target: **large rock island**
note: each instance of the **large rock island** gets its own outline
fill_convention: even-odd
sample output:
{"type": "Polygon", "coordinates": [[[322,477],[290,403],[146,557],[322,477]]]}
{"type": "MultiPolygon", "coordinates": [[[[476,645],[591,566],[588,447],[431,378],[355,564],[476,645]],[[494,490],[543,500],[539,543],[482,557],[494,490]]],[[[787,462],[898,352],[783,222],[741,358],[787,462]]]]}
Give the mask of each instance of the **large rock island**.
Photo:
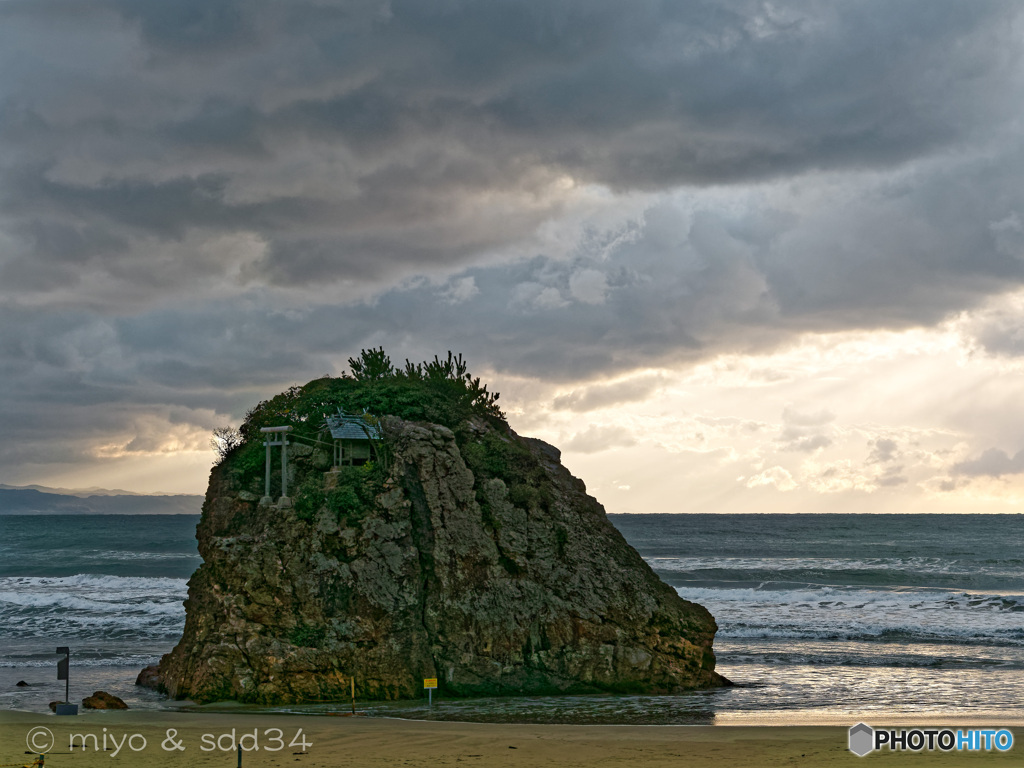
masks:
{"type": "Polygon", "coordinates": [[[724,684],[714,670],[714,619],[703,607],[683,600],[655,574],[609,522],[602,507],[560,463],[558,449],[514,433],[503,419],[494,395],[467,374],[459,357],[395,370],[381,349],[352,360],[353,377],[320,379],[256,406],[212,473],[197,534],[203,563],[190,580],[183,638],[160,662],[158,684],[172,696],[203,702],[228,699],[258,703],[325,701],[347,697],[351,675],[361,698],[405,698],[423,695],[423,678],[437,677],[441,692],[450,695],[534,694],[568,692],[667,692],[724,684]],[[346,462],[323,423],[340,410],[363,414],[373,460],[346,462]],[[281,472],[276,452],[269,499],[265,495],[263,426],[290,426],[287,475],[290,498],[279,499],[281,472]]]}

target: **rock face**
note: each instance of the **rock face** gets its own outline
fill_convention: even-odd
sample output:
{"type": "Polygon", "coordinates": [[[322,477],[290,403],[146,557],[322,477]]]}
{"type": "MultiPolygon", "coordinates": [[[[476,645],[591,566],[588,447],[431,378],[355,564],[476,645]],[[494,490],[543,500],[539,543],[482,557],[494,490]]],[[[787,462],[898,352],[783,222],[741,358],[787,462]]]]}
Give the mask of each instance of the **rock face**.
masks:
{"type": "Polygon", "coordinates": [[[450,695],[534,694],[568,692],[666,692],[728,684],[714,672],[712,641],[717,626],[707,609],[684,600],[658,578],[606,518],[603,508],[561,464],[555,447],[483,424],[472,425],[474,436],[459,449],[453,432],[444,426],[386,418],[383,424],[389,456],[387,474],[369,507],[357,515],[328,501],[333,473],[325,471],[325,452],[295,444],[289,453],[290,488],[325,488],[313,506],[262,503],[256,489],[226,463],[214,468],[197,533],[203,564],[190,580],[183,638],[160,663],[159,680],[170,695],[202,702],[230,699],[260,704],[345,699],[351,674],[360,698],[392,699],[422,696],[423,678],[437,677],[441,692],[450,695]],[[477,478],[467,465],[486,466],[488,446],[498,446],[522,466],[530,482],[513,486],[479,469],[477,478]]]}
{"type": "Polygon", "coordinates": [[[162,689],[162,680],[159,671],[159,665],[150,665],[141,670],[134,685],[158,691],[162,689]]]}

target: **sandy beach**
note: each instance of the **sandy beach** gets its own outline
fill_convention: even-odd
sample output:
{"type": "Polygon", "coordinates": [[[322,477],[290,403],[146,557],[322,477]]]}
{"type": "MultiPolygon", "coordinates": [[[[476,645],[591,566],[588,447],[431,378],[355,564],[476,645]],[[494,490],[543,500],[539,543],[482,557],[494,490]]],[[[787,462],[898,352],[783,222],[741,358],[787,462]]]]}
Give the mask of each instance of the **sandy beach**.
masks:
{"type": "MultiPolygon", "coordinates": [[[[847,748],[847,728],[835,726],[592,726],[489,724],[407,721],[391,719],[128,711],[87,713],[74,719],[7,711],[0,714],[0,765],[30,761],[25,740],[33,729],[48,728],[56,744],[46,757],[45,765],[91,768],[121,763],[136,766],[236,766],[238,753],[231,747],[231,735],[249,734],[244,746],[251,746],[254,731],[259,749],[244,753],[243,766],[300,766],[329,768],[355,766],[589,766],[720,766],[863,765],[847,748]],[[86,734],[87,749],[68,751],[71,734],[86,734]],[[305,751],[287,745],[300,731],[309,745],[305,751]],[[273,752],[279,733],[285,747],[273,752]],[[104,734],[108,737],[108,750],[102,750],[104,734]]],[[[868,757],[874,765],[937,763],[948,766],[977,765],[984,761],[1000,765],[1020,765],[1020,745],[1006,752],[952,753],[874,753],[868,757]]],[[[32,734],[39,741],[49,737],[39,729],[32,734]]],[[[1024,729],[1014,728],[1015,743],[1024,729]]]]}

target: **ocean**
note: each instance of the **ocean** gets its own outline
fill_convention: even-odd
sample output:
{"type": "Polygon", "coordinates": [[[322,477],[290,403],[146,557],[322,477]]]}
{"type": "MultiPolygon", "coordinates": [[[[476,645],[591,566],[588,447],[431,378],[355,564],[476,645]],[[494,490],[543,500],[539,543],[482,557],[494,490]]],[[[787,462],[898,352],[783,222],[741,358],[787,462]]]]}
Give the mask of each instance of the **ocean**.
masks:
{"type": "MultiPolygon", "coordinates": [[[[683,597],[705,605],[718,620],[717,669],[737,685],[730,688],[671,696],[570,696],[437,701],[431,710],[423,702],[373,703],[361,707],[371,715],[493,721],[635,723],[823,722],[887,717],[1020,719],[1024,712],[1024,515],[725,515],[611,515],[611,520],[661,577],[683,597]]],[[[181,634],[188,577],[200,562],[193,533],[198,516],[178,515],[0,516],[0,709],[44,710],[48,701],[63,698],[64,683],[56,681],[56,646],[72,647],[72,701],[101,688],[123,697],[132,707],[159,708],[181,705],[133,685],[136,673],[171,648],[181,634]]],[[[315,712],[332,708],[321,705],[288,710],[315,712]]]]}
{"type": "Polygon", "coordinates": [[[64,700],[65,684],[56,680],[56,646],[71,648],[71,700],[75,702],[101,688],[121,697],[133,707],[159,708],[166,705],[164,697],[133,685],[137,673],[172,648],[181,635],[188,578],[201,562],[194,534],[199,515],[0,515],[0,708],[45,711],[50,700],[64,700]],[[30,684],[26,687],[15,687],[19,680],[30,684]]]}

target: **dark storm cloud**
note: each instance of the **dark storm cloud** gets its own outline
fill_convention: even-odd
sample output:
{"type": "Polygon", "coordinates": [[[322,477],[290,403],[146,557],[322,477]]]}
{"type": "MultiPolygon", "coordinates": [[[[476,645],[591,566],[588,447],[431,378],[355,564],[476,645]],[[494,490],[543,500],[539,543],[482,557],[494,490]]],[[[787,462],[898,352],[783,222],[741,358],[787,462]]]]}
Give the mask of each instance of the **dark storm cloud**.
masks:
{"type": "MultiPolygon", "coordinates": [[[[23,226],[29,216],[38,228],[90,230],[94,238],[131,246],[141,236],[180,240],[186,232],[256,232],[270,244],[269,255],[250,264],[245,280],[296,285],[344,278],[358,266],[375,277],[467,261],[483,250],[516,242],[558,209],[564,197],[550,191],[561,175],[622,190],[769,179],[809,169],[883,167],[968,141],[1011,109],[999,91],[1012,77],[1014,3],[982,2],[768,4],[746,0],[687,3],[469,2],[207,2],[16,0],[0,5],[0,16],[11,44],[0,136],[9,158],[1,212],[24,251],[10,268],[24,290],[47,285],[25,262],[49,264],[55,256],[23,226]]],[[[76,250],[92,271],[106,268],[106,261],[85,242],[63,248],[63,269],[76,250]]]]}
{"type": "Polygon", "coordinates": [[[900,328],[931,323],[1024,281],[1024,261],[999,250],[990,237],[990,221],[998,221],[1014,208],[1024,209],[1024,193],[1014,182],[1024,163],[1011,153],[1002,169],[961,167],[955,186],[948,183],[951,171],[920,171],[904,184],[852,180],[837,192],[826,187],[810,201],[785,196],[732,203],[730,211],[690,209],[687,203],[660,202],[643,212],[642,222],[623,225],[612,247],[580,248],[571,259],[538,258],[512,265],[469,269],[452,282],[472,280],[472,295],[460,304],[437,300],[441,292],[427,285],[388,292],[376,300],[373,316],[377,329],[393,338],[439,339],[482,356],[501,369],[570,380],[625,371],[667,360],[697,360],[722,352],[762,352],[802,331],[859,328],[900,328]],[[965,196],[959,212],[952,203],[957,194],[965,196]],[[994,194],[984,205],[980,200],[986,190],[994,194]]]}
{"type": "MultiPolygon", "coordinates": [[[[11,437],[0,457],[14,464],[85,460],[97,443],[159,448],[156,419],[208,429],[285,386],[339,370],[360,347],[385,344],[396,359],[461,349],[476,366],[571,382],[722,353],[764,351],[803,331],[902,327],[935,321],[1024,281],[1020,175],[1024,168],[1014,127],[1021,103],[1019,5],[1009,2],[808,3],[716,2],[436,1],[9,0],[0,5],[0,362],[5,384],[0,411],[11,437]],[[556,254],[542,246],[572,240],[556,254]]],[[[650,394],[659,381],[642,378],[579,390],[556,405],[576,411],[650,394]]],[[[996,324],[982,343],[1014,351],[1011,326],[996,324]]],[[[796,450],[816,450],[829,438],[807,429],[789,440],[796,450]]],[[[580,433],[595,449],[608,436],[580,433]]]]}
{"type": "MultiPolygon", "coordinates": [[[[926,321],[979,300],[986,285],[1005,285],[1012,264],[979,248],[972,259],[959,259],[956,251],[965,238],[984,245],[990,221],[1006,216],[998,210],[1024,204],[1022,196],[999,195],[991,217],[968,209],[962,219],[942,204],[936,216],[931,202],[951,193],[934,191],[948,175],[915,174],[913,183],[894,191],[890,182],[853,181],[840,192],[816,195],[813,205],[797,206],[786,195],[774,200],[758,195],[733,203],[729,211],[693,209],[691,199],[658,202],[610,231],[594,231],[581,239],[572,258],[545,257],[467,269],[444,282],[416,281],[358,300],[331,301],[329,291],[302,299],[271,290],[221,298],[182,298],[162,309],[118,315],[27,307],[5,313],[1,362],[14,389],[26,392],[33,407],[16,409],[29,414],[54,404],[104,409],[133,404],[141,408],[164,404],[214,409],[237,420],[248,406],[290,384],[344,369],[346,359],[363,347],[385,344],[396,360],[419,359],[450,349],[466,352],[474,367],[571,382],[667,362],[696,361],[724,351],[764,352],[802,330],[902,326],[926,321]],[[842,265],[832,261],[837,247],[859,239],[889,251],[846,251],[842,265]],[[812,301],[814,286],[835,296],[834,310],[812,301]],[[788,280],[777,275],[787,262],[803,262],[803,270],[788,280]],[[874,272],[888,263],[882,295],[867,289],[882,279],[874,272]],[[926,249],[913,246],[923,232],[929,237],[926,249]],[[887,221],[884,240],[873,223],[887,221]],[[857,293],[864,311],[855,314],[857,293]]],[[[646,396],[660,383],[650,376],[578,390],[556,402],[556,407],[580,410],[646,396]]],[[[796,451],[814,451],[830,439],[816,430],[833,418],[829,411],[788,408],[782,441],[796,451]]],[[[959,189],[1001,187],[1000,176],[960,173],[959,189]]],[[[1005,177],[1019,165],[1009,161],[1005,177]]]]}
{"type": "Polygon", "coordinates": [[[105,453],[158,451],[170,441],[203,449],[210,430],[228,421],[234,421],[259,400],[296,381],[288,375],[292,370],[317,370],[318,358],[289,343],[293,322],[270,311],[243,306],[235,306],[229,318],[215,307],[169,313],[157,312],[134,318],[98,317],[92,313],[0,308],[3,331],[0,347],[0,373],[4,382],[4,397],[0,398],[0,420],[9,438],[0,444],[0,456],[10,476],[28,467],[40,472],[55,464],[89,465],[103,459],[105,453]],[[231,328],[221,325],[230,319],[231,328]]]}

